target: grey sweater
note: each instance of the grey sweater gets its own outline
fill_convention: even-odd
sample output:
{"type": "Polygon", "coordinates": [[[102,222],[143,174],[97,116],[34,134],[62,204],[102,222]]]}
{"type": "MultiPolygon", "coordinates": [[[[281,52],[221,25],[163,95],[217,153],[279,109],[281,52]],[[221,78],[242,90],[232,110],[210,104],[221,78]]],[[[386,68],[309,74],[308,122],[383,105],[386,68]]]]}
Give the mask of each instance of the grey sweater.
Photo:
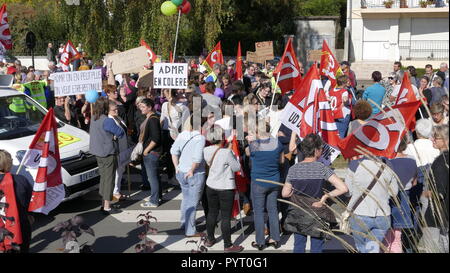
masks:
{"type": "MultiPolygon", "coordinates": [[[[373,217],[382,216],[387,216],[391,215],[391,209],[389,203],[389,199],[397,195],[399,189],[397,181],[393,176],[393,172],[391,168],[385,168],[378,181],[370,192],[360,204],[353,213],[357,215],[373,217]]],[[[352,208],[354,203],[359,199],[363,191],[365,191],[379,171],[380,167],[380,164],[370,160],[364,159],[362,160],[355,160],[350,162],[345,182],[349,190],[349,194],[351,197],[348,208],[352,208]]],[[[389,161],[386,165],[390,166],[389,161]]]]}
{"type": "MultiPolygon", "coordinates": [[[[240,164],[230,149],[221,148],[217,153],[210,167],[208,178],[206,182],[207,186],[213,189],[218,190],[232,190],[236,188],[235,183],[235,172],[240,171],[240,164]]],[[[204,149],[204,156],[205,160],[209,166],[211,162],[213,155],[218,148],[215,144],[204,149]]]]}

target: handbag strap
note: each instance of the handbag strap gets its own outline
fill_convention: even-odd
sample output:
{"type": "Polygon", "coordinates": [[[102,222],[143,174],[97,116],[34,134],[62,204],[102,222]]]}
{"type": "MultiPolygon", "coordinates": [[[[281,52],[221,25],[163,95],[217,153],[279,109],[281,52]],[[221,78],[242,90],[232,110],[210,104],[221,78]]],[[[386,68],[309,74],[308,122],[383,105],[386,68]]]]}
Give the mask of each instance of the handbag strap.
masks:
{"type": "Polygon", "coordinates": [[[218,148],[214,153],[211,160],[209,164],[210,167],[212,167],[212,165],[216,156],[216,154],[217,154],[220,149],[221,151],[221,148],[218,148]]]}
{"type": "Polygon", "coordinates": [[[196,135],[192,136],[191,137],[183,146],[180,153],[180,157],[181,157],[185,147],[186,147],[186,146],[196,135]]]}
{"type": "Polygon", "coordinates": [[[351,210],[349,210],[350,214],[352,214],[366,197],[369,193],[374,187],[381,176],[385,168],[385,165],[383,164],[374,178],[367,188],[366,191],[363,192],[357,201],[356,201],[351,210]]]}

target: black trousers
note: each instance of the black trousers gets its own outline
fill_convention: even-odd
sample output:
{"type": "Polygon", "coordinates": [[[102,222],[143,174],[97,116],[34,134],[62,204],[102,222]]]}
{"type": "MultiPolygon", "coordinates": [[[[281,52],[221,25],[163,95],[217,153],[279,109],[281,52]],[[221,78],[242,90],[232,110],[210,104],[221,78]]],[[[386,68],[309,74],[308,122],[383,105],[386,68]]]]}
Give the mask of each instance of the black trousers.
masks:
{"type": "Polygon", "coordinates": [[[206,223],[208,239],[212,241],[215,239],[214,235],[217,218],[220,210],[221,218],[221,227],[222,235],[224,242],[224,248],[228,248],[232,246],[231,237],[231,217],[233,205],[234,197],[234,190],[230,190],[218,191],[210,188],[206,185],[206,191],[208,202],[208,214],[206,219],[206,223]]]}
{"type": "Polygon", "coordinates": [[[167,169],[166,171],[169,180],[173,178],[175,175],[175,170],[170,152],[170,150],[174,142],[170,135],[170,131],[166,130],[162,130],[162,139],[163,153],[165,153],[166,154],[165,159],[163,163],[167,169]]]}

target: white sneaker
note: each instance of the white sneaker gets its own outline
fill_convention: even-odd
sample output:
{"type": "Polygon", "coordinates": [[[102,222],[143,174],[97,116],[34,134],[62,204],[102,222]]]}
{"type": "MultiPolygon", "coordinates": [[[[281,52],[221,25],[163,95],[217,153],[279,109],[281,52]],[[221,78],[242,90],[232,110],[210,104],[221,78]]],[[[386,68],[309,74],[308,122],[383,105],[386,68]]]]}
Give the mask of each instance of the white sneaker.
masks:
{"type": "Polygon", "coordinates": [[[146,203],[141,203],[141,207],[146,208],[156,208],[159,206],[150,202],[144,202],[146,203]]]}

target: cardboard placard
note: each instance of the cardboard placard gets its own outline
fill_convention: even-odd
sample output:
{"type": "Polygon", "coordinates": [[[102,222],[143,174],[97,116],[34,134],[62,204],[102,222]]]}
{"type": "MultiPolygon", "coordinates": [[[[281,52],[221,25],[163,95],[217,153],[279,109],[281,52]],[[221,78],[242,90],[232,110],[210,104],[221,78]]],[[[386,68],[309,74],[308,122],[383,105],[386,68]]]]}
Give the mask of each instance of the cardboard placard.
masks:
{"type": "Polygon", "coordinates": [[[262,64],[264,64],[266,60],[263,58],[259,58],[256,52],[252,52],[248,51],[247,52],[246,60],[250,62],[262,64]]]}
{"type": "Polygon", "coordinates": [[[188,63],[154,63],[154,69],[153,73],[154,77],[153,84],[153,88],[158,89],[188,89],[188,63]]]}
{"type": "Polygon", "coordinates": [[[148,88],[153,86],[153,78],[154,80],[153,70],[144,70],[139,73],[139,78],[137,82],[137,87],[140,88],[148,88]]]}
{"type": "Polygon", "coordinates": [[[90,70],[73,72],[67,72],[57,73],[51,74],[49,79],[54,81],[54,91],[55,97],[67,96],[80,94],[84,94],[88,91],[93,90],[100,92],[102,91],[102,72],[99,68],[94,70],[90,70]]]}
{"type": "Polygon", "coordinates": [[[316,62],[314,61],[320,62],[322,54],[322,50],[308,50],[307,55],[307,61],[312,62],[316,62]]]}
{"type": "Polygon", "coordinates": [[[137,73],[141,71],[143,67],[150,64],[147,53],[147,49],[143,46],[136,48],[124,52],[118,53],[108,57],[108,58],[112,63],[112,70],[115,75],[120,74],[133,73],[137,73]]]}
{"type": "Polygon", "coordinates": [[[269,60],[273,60],[274,58],[273,41],[266,41],[264,42],[259,42],[255,43],[256,53],[259,59],[269,60]]]}

